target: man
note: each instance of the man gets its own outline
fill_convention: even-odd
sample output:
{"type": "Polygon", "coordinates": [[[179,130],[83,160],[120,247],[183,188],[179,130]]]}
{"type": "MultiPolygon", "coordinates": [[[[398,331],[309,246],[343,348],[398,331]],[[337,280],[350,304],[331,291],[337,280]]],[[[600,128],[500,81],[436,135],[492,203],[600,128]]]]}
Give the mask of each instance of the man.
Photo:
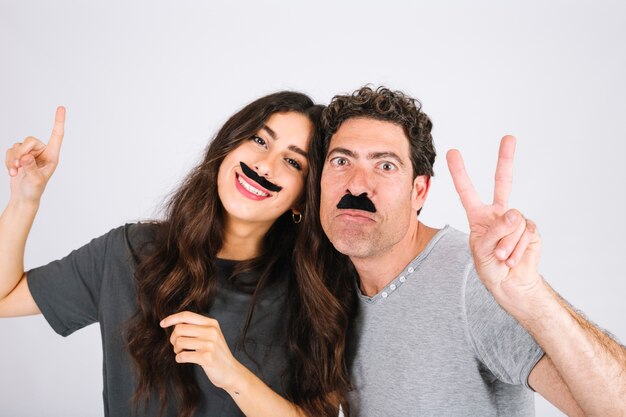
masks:
{"type": "Polygon", "coordinates": [[[497,164],[493,204],[483,204],[471,184],[458,151],[447,153],[448,166],[470,223],[469,246],[467,236],[451,228],[433,229],[420,222],[418,216],[428,194],[435,155],[431,134],[432,123],[411,98],[400,92],[365,87],[348,96],[336,96],[324,113],[326,159],[321,177],[320,219],[325,232],[336,249],[350,258],[357,272],[359,308],[351,341],[354,347],[350,365],[355,390],[351,394],[352,412],[359,416],[451,416],[534,415],[532,388],[569,415],[626,416],[626,350],[580,316],[548,286],[537,271],[541,243],[534,224],[506,205],[512,184],[512,166],[515,138],[503,137],[497,164]]]}

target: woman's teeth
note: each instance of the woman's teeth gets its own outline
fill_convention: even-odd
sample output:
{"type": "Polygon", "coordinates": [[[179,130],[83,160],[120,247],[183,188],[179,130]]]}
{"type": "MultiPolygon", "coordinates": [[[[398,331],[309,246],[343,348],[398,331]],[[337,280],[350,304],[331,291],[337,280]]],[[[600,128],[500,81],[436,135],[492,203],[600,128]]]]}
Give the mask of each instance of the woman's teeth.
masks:
{"type": "Polygon", "coordinates": [[[248,183],[243,179],[241,175],[237,175],[237,179],[242,186],[248,191],[256,195],[265,197],[269,196],[269,194],[260,190],[259,190],[248,183]]]}

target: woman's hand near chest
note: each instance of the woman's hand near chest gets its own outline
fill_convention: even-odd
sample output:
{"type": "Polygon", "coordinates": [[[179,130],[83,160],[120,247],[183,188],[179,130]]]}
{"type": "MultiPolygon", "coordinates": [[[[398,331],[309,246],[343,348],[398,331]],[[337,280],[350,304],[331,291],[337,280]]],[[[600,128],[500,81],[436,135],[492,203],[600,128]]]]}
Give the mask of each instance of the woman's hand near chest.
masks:
{"type": "Polygon", "coordinates": [[[194,363],[201,366],[210,380],[214,385],[227,391],[238,384],[244,374],[248,371],[233,355],[224,337],[217,320],[189,311],[185,311],[168,316],[159,323],[164,328],[173,327],[170,339],[178,363],[194,363]]]}
{"type": "Polygon", "coordinates": [[[187,311],[168,316],[160,322],[160,326],[164,328],[174,327],[170,339],[178,363],[194,363],[201,366],[214,385],[225,390],[234,400],[245,415],[251,417],[267,417],[279,415],[289,417],[303,417],[304,413],[299,407],[280,396],[237,360],[233,355],[224,337],[217,320],[187,311]]]}

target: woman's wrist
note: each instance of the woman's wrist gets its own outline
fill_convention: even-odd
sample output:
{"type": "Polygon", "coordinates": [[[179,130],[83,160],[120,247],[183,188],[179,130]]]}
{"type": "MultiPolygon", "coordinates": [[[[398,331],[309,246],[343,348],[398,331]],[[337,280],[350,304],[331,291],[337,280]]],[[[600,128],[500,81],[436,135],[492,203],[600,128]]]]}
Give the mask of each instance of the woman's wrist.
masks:
{"type": "Polygon", "coordinates": [[[34,212],[36,213],[40,205],[41,199],[41,195],[37,198],[30,198],[22,196],[18,196],[12,195],[9,200],[8,206],[14,208],[20,212],[34,212]]]}
{"type": "Polygon", "coordinates": [[[250,370],[237,361],[235,368],[236,369],[233,373],[233,378],[229,383],[222,387],[230,395],[235,399],[240,396],[245,394],[245,393],[249,392],[249,387],[254,383],[254,379],[258,379],[250,370]]]}

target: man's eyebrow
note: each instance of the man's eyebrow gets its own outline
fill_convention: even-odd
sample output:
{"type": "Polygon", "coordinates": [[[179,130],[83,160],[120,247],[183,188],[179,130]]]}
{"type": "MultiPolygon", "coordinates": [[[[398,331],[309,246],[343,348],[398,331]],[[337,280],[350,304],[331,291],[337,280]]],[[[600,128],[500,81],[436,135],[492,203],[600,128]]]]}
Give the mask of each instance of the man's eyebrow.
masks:
{"type": "Polygon", "coordinates": [[[381,159],[390,158],[396,160],[400,165],[400,166],[404,167],[404,163],[401,159],[396,153],[386,151],[388,152],[376,152],[368,154],[368,159],[381,159]]]}
{"type": "Polygon", "coordinates": [[[277,140],[277,136],[275,132],[268,126],[265,123],[262,128],[264,130],[268,133],[273,140],[277,140]]]}
{"type": "MultiPolygon", "coordinates": [[[[367,159],[370,160],[390,158],[395,160],[402,167],[406,166],[405,165],[401,158],[394,152],[386,151],[380,152],[374,152],[367,154],[367,159]]],[[[351,150],[344,148],[338,147],[332,149],[328,152],[328,156],[337,153],[350,157],[355,158],[359,155],[351,150]]]]}
{"type": "Polygon", "coordinates": [[[356,154],[352,151],[348,149],[340,147],[339,147],[331,149],[328,153],[328,156],[333,155],[331,154],[338,153],[347,156],[352,157],[356,157],[356,154]]]}
{"type": "Polygon", "coordinates": [[[295,145],[290,145],[289,144],[288,149],[299,154],[308,159],[309,156],[308,153],[299,147],[295,145]]]}

